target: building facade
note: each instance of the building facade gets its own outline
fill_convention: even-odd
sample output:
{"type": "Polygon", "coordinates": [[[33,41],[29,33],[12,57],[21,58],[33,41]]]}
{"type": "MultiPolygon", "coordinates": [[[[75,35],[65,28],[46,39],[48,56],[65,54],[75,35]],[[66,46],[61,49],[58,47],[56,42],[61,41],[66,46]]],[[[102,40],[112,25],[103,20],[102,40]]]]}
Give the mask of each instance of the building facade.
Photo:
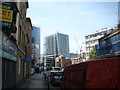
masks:
{"type": "Polygon", "coordinates": [[[89,56],[91,51],[93,48],[93,46],[94,48],[97,43],[98,45],[98,39],[102,37],[106,34],[110,33],[111,32],[115,30],[112,28],[105,28],[103,29],[98,31],[94,33],[92,33],[88,35],[85,36],[86,50],[86,60],[89,60],[89,56]]]}
{"type": "Polygon", "coordinates": [[[31,75],[31,71],[32,59],[31,54],[32,56],[32,23],[31,19],[27,17],[26,20],[27,27],[26,36],[25,34],[26,38],[26,41],[25,39],[26,43],[25,44],[27,45],[25,45],[26,59],[26,76],[30,77],[29,76],[31,75]]]}
{"type": "Polygon", "coordinates": [[[58,54],[58,56],[62,55],[64,57],[69,57],[69,36],[65,34],[57,33],[56,34],[56,42],[57,50],[56,54],[58,54]]]}
{"type": "Polygon", "coordinates": [[[100,59],[107,58],[120,57],[120,29],[116,29],[116,30],[111,33],[110,33],[99,39],[99,44],[97,45],[96,46],[97,58],[100,59]]]}
{"type": "Polygon", "coordinates": [[[17,46],[17,55],[16,70],[16,84],[17,84],[22,81],[25,77],[30,76],[31,70],[31,52],[32,54],[31,49],[32,51],[31,45],[31,41],[32,39],[31,34],[32,30],[32,26],[30,18],[27,18],[26,16],[27,10],[29,6],[28,7],[28,3],[27,1],[25,2],[17,2],[18,12],[16,23],[17,30],[16,34],[13,34],[14,37],[15,35],[17,46]]]}
{"type": "Polygon", "coordinates": [[[66,58],[62,56],[58,56],[60,57],[55,58],[55,67],[65,68],[67,66],[72,64],[73,62],[72,63],[71,59],[66,59],[66,58]]]}
{"type": "Polygon", "coordinates": [[[35,67],[39,67],[40,61],[40,28],[35,26],[33,26],[32,33],[32,50],[33,54],[32,52],[32,58],[34,61],[34,63],[35,67]]]}
{"type": "Polygon", "coordinates": [[[12,33],[16,33],[16,29],[17,30],[15,25],[16,23],[16,17],[18,12],[18,8],[17,7],[16,2],[11,3],[10,1],[6,2],[3,0],[1,0],[0,3],[0,13],[1,11],[0,16],[0,73],[1,71],[0,78],[0,88],[1,90],[7,88],[14,88],[16,84],[16,70],[17,54],[17,48],[16,41],[15,37],[12,36],[12,33]]]}
{"type": "Polygon", "coordinates": [[[80,62],[79,59],[79,54],[77,53],[70,53],[70,58],[72,62],[72,64],[76,64],[80,62]]]}
{"type": "Polygon", "coordinates": [[[55,66],[55,58],[62,55],[64,57],[69,57],[69,36],[65,34],[57,33],[54,34],[49,36],[48,35],[45,39],[45,51],[44,55],[46,60],[45,61],[45,65],[49,67],[55,66]]]}
{"type": "MultiPolygon", "coordinates": [[[[27,0],[25,1],[27,2],[11,2],[4,0],[1,3],[0,1],[0,5],[2,5],[2,7],[0,7],[0,12],[1,10],[3,11],[10,14],[3,14],[2,12],[4,18],[0,19],[0,23],[2,26],[2,30],[1,28],[0,33],[2,37],[1,39],[0,37],[0,42],[2,42],[0,45],[0,57],[2,65],[2,68],[4,72],[2,74],[2,81],[1,80],[0,82],[2,82],[2,87],[1,87],[0,88],[4,89],[5,88],[14,88],[16,85],[17,84],[25,78],[25,77],[30,76],[31,72],[31,41],[32,37],[31,36],[32,26],[30,18],[26,18],[26,16],[27,8],[29,7],[28,4],[27,0]]],[[[1,63],[0,65],[1,67],[1,63]]],[[[1,85],[0,83],[0,87],[1,85]]]]}

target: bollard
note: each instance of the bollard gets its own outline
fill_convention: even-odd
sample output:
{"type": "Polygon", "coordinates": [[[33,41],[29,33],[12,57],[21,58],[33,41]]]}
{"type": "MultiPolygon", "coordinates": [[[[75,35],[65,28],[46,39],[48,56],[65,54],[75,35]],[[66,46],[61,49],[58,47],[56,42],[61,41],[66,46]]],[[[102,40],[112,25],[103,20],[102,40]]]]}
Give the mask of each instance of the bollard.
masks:
{"type": "Polygon", "coordinates": [[[47,78],[48,90],[49,90],[49,75],[47,78]]]}

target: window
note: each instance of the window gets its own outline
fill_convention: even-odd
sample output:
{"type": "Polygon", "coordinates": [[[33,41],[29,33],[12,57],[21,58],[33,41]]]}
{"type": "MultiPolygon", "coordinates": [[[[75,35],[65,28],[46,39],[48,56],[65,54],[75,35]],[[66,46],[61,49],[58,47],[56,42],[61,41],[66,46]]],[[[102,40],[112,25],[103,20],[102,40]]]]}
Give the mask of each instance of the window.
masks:
{"type": "Polygon", "coordinates": [[[115,42],[119,41],[118,40],[118,36],[117,35],[113,36],[115,37],[115,42]]]}
{"type": "Polygon", "coordinates": [[[88,36],[85,36],[86,39],[88,39],[88,36]]]}
{"type": "Polygon", "coordinates": [[[88,37],[88,39],[92,37],[90,34],[88,37]]]}
{"type": "Polygon", "coordinates": [[[115,36],[111,37],[111,43],[115,42],[114,41],[114,37],[115,36]]]}
{"type": "Polygon", "coordinates": [[[92,35],[95,37],[97,37],[97,34],[92,35]]]}
{"type": "Polygon", "coordinates": [[[118,51],[120,51],[120,41],[118,44],[118,51]]]}
{"type": "Polygon", "coordinates": [[[97,37],[99,34],[100,33],[97,33],[97,37]]]}
{"type": "Polygon", "coordinates": [[[118,34],[118,41],[120,41],[120,34],[118,34]]]}
{"type": "Polygon", "coordinates": [[[89,51],[89,47],[87,47],[86,50],[89,51]]]}
{"type": "Polygon", "coordinates": [[[95,43],[99,42],[97,41],[99,40],[95,40],[95,43]]]}

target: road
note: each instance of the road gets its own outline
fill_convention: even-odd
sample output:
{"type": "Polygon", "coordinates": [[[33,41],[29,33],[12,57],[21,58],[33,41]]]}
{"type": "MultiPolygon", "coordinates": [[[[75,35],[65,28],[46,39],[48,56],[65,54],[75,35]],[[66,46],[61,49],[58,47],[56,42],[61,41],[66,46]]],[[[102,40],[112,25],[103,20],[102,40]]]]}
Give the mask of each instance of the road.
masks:
{"type": "Polygon", "coordinates": [[[49,87],[47,81],[44,80],[44,74],[43,73],[39,74],[41,73],[37,73],[35,74],[30,77],[26,79],[18,86],[16,87],[19,88],[33,88],[44,89],[51,90],[49,89],[54,90],[52,89],[56,90],[60,90],[60,87],[57,86],[53,87],[53,86],[49,84],[49,87]]]}

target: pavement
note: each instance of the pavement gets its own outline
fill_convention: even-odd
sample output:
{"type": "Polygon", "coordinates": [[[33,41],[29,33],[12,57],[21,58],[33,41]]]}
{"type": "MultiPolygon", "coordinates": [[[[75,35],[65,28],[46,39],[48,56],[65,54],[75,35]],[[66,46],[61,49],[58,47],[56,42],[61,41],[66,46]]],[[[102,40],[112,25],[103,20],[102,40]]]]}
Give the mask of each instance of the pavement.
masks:
{"type": "Polygon", "coordinates": [[[60,90],[60,87],[56,86],[56,87],[51,86],[53,85],[48,84],[48,82],[44,80],[44,76],[43,71],[41,74],[39,73],[34,74],[30,77],[26,79],[18,86],[16,87],[19,88],[26,88],[31,89],[33,88],[36,89],[34,88],[38,89],[36,88],[41,89],[54,90],[52,89],[56,90],[60,90]]]}

